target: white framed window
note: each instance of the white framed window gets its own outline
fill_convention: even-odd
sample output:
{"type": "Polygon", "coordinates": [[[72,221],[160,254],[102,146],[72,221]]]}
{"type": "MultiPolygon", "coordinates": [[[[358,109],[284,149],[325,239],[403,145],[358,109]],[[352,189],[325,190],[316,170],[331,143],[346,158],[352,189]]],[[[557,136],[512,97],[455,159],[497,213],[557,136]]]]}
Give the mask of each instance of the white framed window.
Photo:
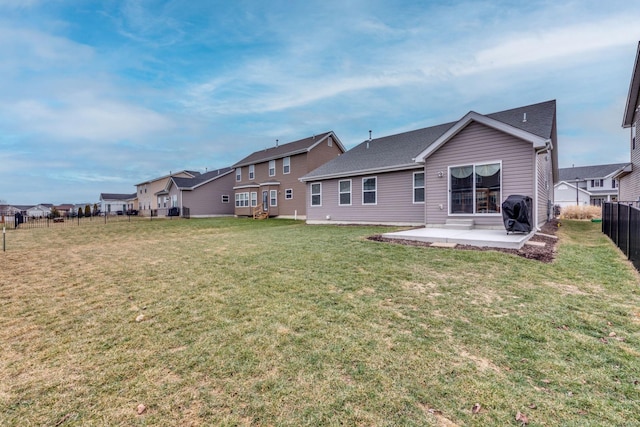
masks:
{"type": "Polygon", "coordinates": [[[424,203],[425,199],[425,172],[414,172],[413,177],[413,203],[424,203]]]}
{"type": "Polygon", "coordinates": [[[157,199],[157,208],[160,208],[161,206],[162,200],[160,196],[158,196],[157,199]]]}
{"type": "Polygon", "coordinates": [[[285,189],[285,199],[289,200],[293,199],[293,189],[289,188],[290,189],[285,189]]]}
{"type": "Polygon", "coordinates": [[[230,200],[229,195],[222,195],[221,198],[221,202],[224,203],[229,203],[230,200]]]}
{"type": "Polygon", "coordinates": [[[236,169],[236,181],[241,181],[242,179],[242,169],[243,168],[239,167],[237,168],[236,169]]]}
{"type": "Polygon", "coordinates": [[[248,207],[249,205],[248,203],[249,199],[249,195],[248,191],[243,193],[236,193],[235,198],[235,206],[238,207],[248,207]]]}
{"type": "Polygon", "coordinates": [[[329,136],[327,141],[327,145],[330,147],[334,146],[333,145],[333,140],[331,136],[329,136]]]}
{"type": "Polygon", "coordinates": [[[270,177],[275,176],[276,165],[276,161],[274,160],[270,160],[269,163],[269,170],[268,172],[270,177]]]}
{"type": "Polygon", "coordinates": [[[373,205],[377,204],[377,177],[362,178],[362,204],[369,204],[373,205]]]}
{"type": "Polygon", "coordinates": [[[290,172],[290,157],[287,157],[283,158],[283,174],[289,174],[290,172]]]}
{"type": "Polygon", "coordinates": [[[322,206],[321,189],[322,186],[321,183],[312,183],[311,186],[311,206],[322,206]]]}
{"type": "Polygon", "coordinates": [[[255,179],[255,165],[249,165],[248,179],[252,180],[255,179]]]}
{"type": "Polygon", "coordinates": [[[339,206],[351,206],[352,186],[352,182],[349,178],[349,180],[341,180],[338,182],[339,192],[339,206]]]}
{"type": "Polygon", "coordinates": [[[449,214],[501,214],[501,173],[502,165],[500,161],[495,163],[463,165],[449,167],[449,192],[450,196],[449,205],[449,214]]]}
{"type": "Polygon", "coordinates": [[[250,199],[251,207],[256,207],[257,205],[257,192],[251,192],[250,195],[250,199]]]}
{"type": "Polygon", "coordinates": [[[617,189],[617,181],[616,179],[612,179],[611,184],[611,188],[615,189],[616,187],[617,189]]]}
{"type": "Polygon", "coordinates": [[[273,206],[277,206],[277,190],[270,190],[270,206],[275,207],[273,206]]]}

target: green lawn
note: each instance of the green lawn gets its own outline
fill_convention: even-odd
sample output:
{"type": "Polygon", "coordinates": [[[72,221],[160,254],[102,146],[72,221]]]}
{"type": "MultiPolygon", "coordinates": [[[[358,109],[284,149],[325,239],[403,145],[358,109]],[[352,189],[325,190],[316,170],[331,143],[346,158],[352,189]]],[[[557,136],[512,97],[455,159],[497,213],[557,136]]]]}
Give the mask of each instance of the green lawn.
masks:
{"type": "Polygon", "coordinates": [[[592,222],[562,222],[556,262],[545,264],[503,253],[412,247],[367,241],[366,237],[389,229],[377,227],[308,226],[289,220],[208,219],[137,221],[59,228],[7,231],[7,251],[0,254],[0,425],[292,425],[443,425],[518,425],[516,413],[525,413],[530,425],[640,425],[640,299],[637,273],[592,222]],[[471,411],[476,402],[482,406],[478,414],[471,411]],[[148,408],[138,416],[139,403],[148,408]]]}

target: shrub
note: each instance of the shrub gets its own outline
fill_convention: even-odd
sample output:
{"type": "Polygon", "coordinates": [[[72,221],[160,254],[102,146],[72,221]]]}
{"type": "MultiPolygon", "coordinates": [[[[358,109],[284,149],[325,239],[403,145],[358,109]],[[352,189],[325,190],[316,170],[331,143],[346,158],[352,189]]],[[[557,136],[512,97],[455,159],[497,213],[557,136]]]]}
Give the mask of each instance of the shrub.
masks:
{"type": "Polygon", "coordinates": [[[595,218],[601,218],[602,208],[597,206],[587,205],[583,205],[579,206],[567,206],[562,208],[560,214],[560,219],[568,219],[589,220],[595,218]]]}

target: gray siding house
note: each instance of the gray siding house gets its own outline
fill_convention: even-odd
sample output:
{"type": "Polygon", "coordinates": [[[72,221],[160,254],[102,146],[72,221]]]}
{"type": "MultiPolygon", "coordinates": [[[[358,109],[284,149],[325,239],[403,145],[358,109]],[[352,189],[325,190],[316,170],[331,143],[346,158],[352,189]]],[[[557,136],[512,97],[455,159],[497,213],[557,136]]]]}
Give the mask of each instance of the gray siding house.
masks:
{"type": "Polygon", "coordinates": [[[630,129],[629,145],[630,149],[630,165],[618,173],[615,177],[619,182],[619,200],[625,202],[640,202],[640,143],[636,137],[638,129],[640,126],[640,42],[637,48],[635,63],[633,70],[626,104],[623,119],[622,127],[630,129]]]}
{"type": "Polygon", "coordinates": [[[234,214],[233,195],[233,189],[234,177],[232,168],[228,167],[197,175],[192,178],[171,176],[164,190],[156,193],[156,197],[166,197],[170,202],[169,208],[178,208],[177,214],[183,216],[187,215],[191,217],[201,217],[230,216],[234,214]]]}
{"type": "Polygon", "coordinates": [[[236,216],[273,217],[306,219],[306,186],[300,181],[300,177],[345,152],[344,147],[334,132],[330,131],[306,138],[255,152],[233,165],[235,169],[234,203],[236,216]]]}
{"type": "Polygon", "coordinates": [[[533,201],[533,217],[536,225],[541,225],[552,216],[553,184],[558,179],[555,100],[486,115],[470,112],[456,122],[449,123],[365,141],[339,157],[314,170],[300,179],[308,185],[307,222],[312,224],[323,223],[364,223],[398,225],[422,225],[433,227],[442,227],[452,220],[466,220],[481,228],[503,228],[501,204],[511,194],[529,195],[533,201]]]}

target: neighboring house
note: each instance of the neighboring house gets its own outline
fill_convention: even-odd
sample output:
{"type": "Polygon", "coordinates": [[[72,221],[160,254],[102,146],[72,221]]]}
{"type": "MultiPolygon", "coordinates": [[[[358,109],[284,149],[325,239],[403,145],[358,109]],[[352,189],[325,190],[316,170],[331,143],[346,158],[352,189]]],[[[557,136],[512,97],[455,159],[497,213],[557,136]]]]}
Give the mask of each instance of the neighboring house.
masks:
{"type": "Polygon", "coordinates": [[[198,172],[185,170],[175,173],[173,173],[136,184],[137,202],[135,209],[139,210],[141,215],[149,216],[152,210],[166,210],[170,200],[165,196],[157,196],[156,194],[163,191],[166,187],[168,182],[171,177],[178,177],[193,178],[201,174],[198,172]]]}
{"type": "Polygon", "coordinates": [[[168,197],[171,208],[178,208],[177,214],[184,216],[197,217],[205,217],[234,215],[233,187],[235,180],[232,168],[228,167],[204,173],[192,178],[178,177],[171,177],[164,190],[155,194],[161,198],[168,197]]]}
{"type": "Polygon", "coordinates": [[[22,213],[20,212],[26,213],[26,209],[30,208],[27,206],[28,207],[20,206],[6,205],[2,204],[4,205],[0,205],[0,215],[11,216],[15,215],[17,213],[22,213]]]}
{"type": "Polygon", "coordinates": [[[614,177],[628,167],[629,163],[610,164],[565,168],[559,168],[559,181],[554,188],[555,194],[555,204],[563,207],[569,205],[576,205],[576,194],[575,190],[576,182],[579,189],[586,191],[589,196],[586,204],[601,206],[603,202],[618,201],[618,181],[614,177]],[[573,189],[573,197],[571,197],[569,189],[561,188],[563,181],[565,185],[570,184],[573,189]]]}
{"type": "Polygon", "coordinates": [[[560,181],[554,185],[554,204],[562,208],[569,206],[574,206],[578,205],[583,206],[591,204],[591,193],[590,193],[584,189],[577,186],[575,180],[573,182],[569,181],[560,181]]]}
{"type": "Polygon", "coordinates": [[[633,201],[640,202],[640,141],[635,140],[640,124],[640,43],[638,43],[635,62],[633,70],[626,104],[623,119],[622,128],[630,128],[630,165],[613,177],[619,180],[619,201],[629,202],[633,201]]]}
{"type": "Polygon", "coordinates": [[[58,212],[60,216],[64,217],[69,216],[69,215],[73,210],[75,205],[71,204],[61,204],[61,205],[54,206],[58,212]]]}
{"type": "Polygon", "coordinates": [[[26,215],[31,218],[43,218],[49,216],[51,213],[51,207],[54,205],[48,204],[39,204],[34,206],[30,207],[26,210],[26,215]]]}
{"type": "MultiPolygon", "coordinates": [[[[100,203],[99,208],[102,214],[107,215],[125,214],[128,211],[136,209],[136,193],[130,194],[108,193],[100,193],[100,203]]],[[[88,205],[92,208],[92,205],[88,205]]]]}
{"type": "Polygon", "coordinates": [[[346,151],[344,147],[333,131],[321,134],[255,152],[233,165],[235,169],[234,204],[236,216],[276,216],[290,218],[306,219],[306,186],[299,178],[330,160],[336,158],[346,151]]]}
{"type": "Polygon", "coordinates": [[[456,122],[449,123],[366,141],[301,178],[308,186],[307,223],[362,223],[442,227],[457,220],[483,228],[504,228],[501,210],[502,202],[510,195],[524,195],[532,198],[533,223],[540,226],[552,216],[553,184],[557,179],[556,101],[541,103],[486,115],[470,112],[456,122]]]}

